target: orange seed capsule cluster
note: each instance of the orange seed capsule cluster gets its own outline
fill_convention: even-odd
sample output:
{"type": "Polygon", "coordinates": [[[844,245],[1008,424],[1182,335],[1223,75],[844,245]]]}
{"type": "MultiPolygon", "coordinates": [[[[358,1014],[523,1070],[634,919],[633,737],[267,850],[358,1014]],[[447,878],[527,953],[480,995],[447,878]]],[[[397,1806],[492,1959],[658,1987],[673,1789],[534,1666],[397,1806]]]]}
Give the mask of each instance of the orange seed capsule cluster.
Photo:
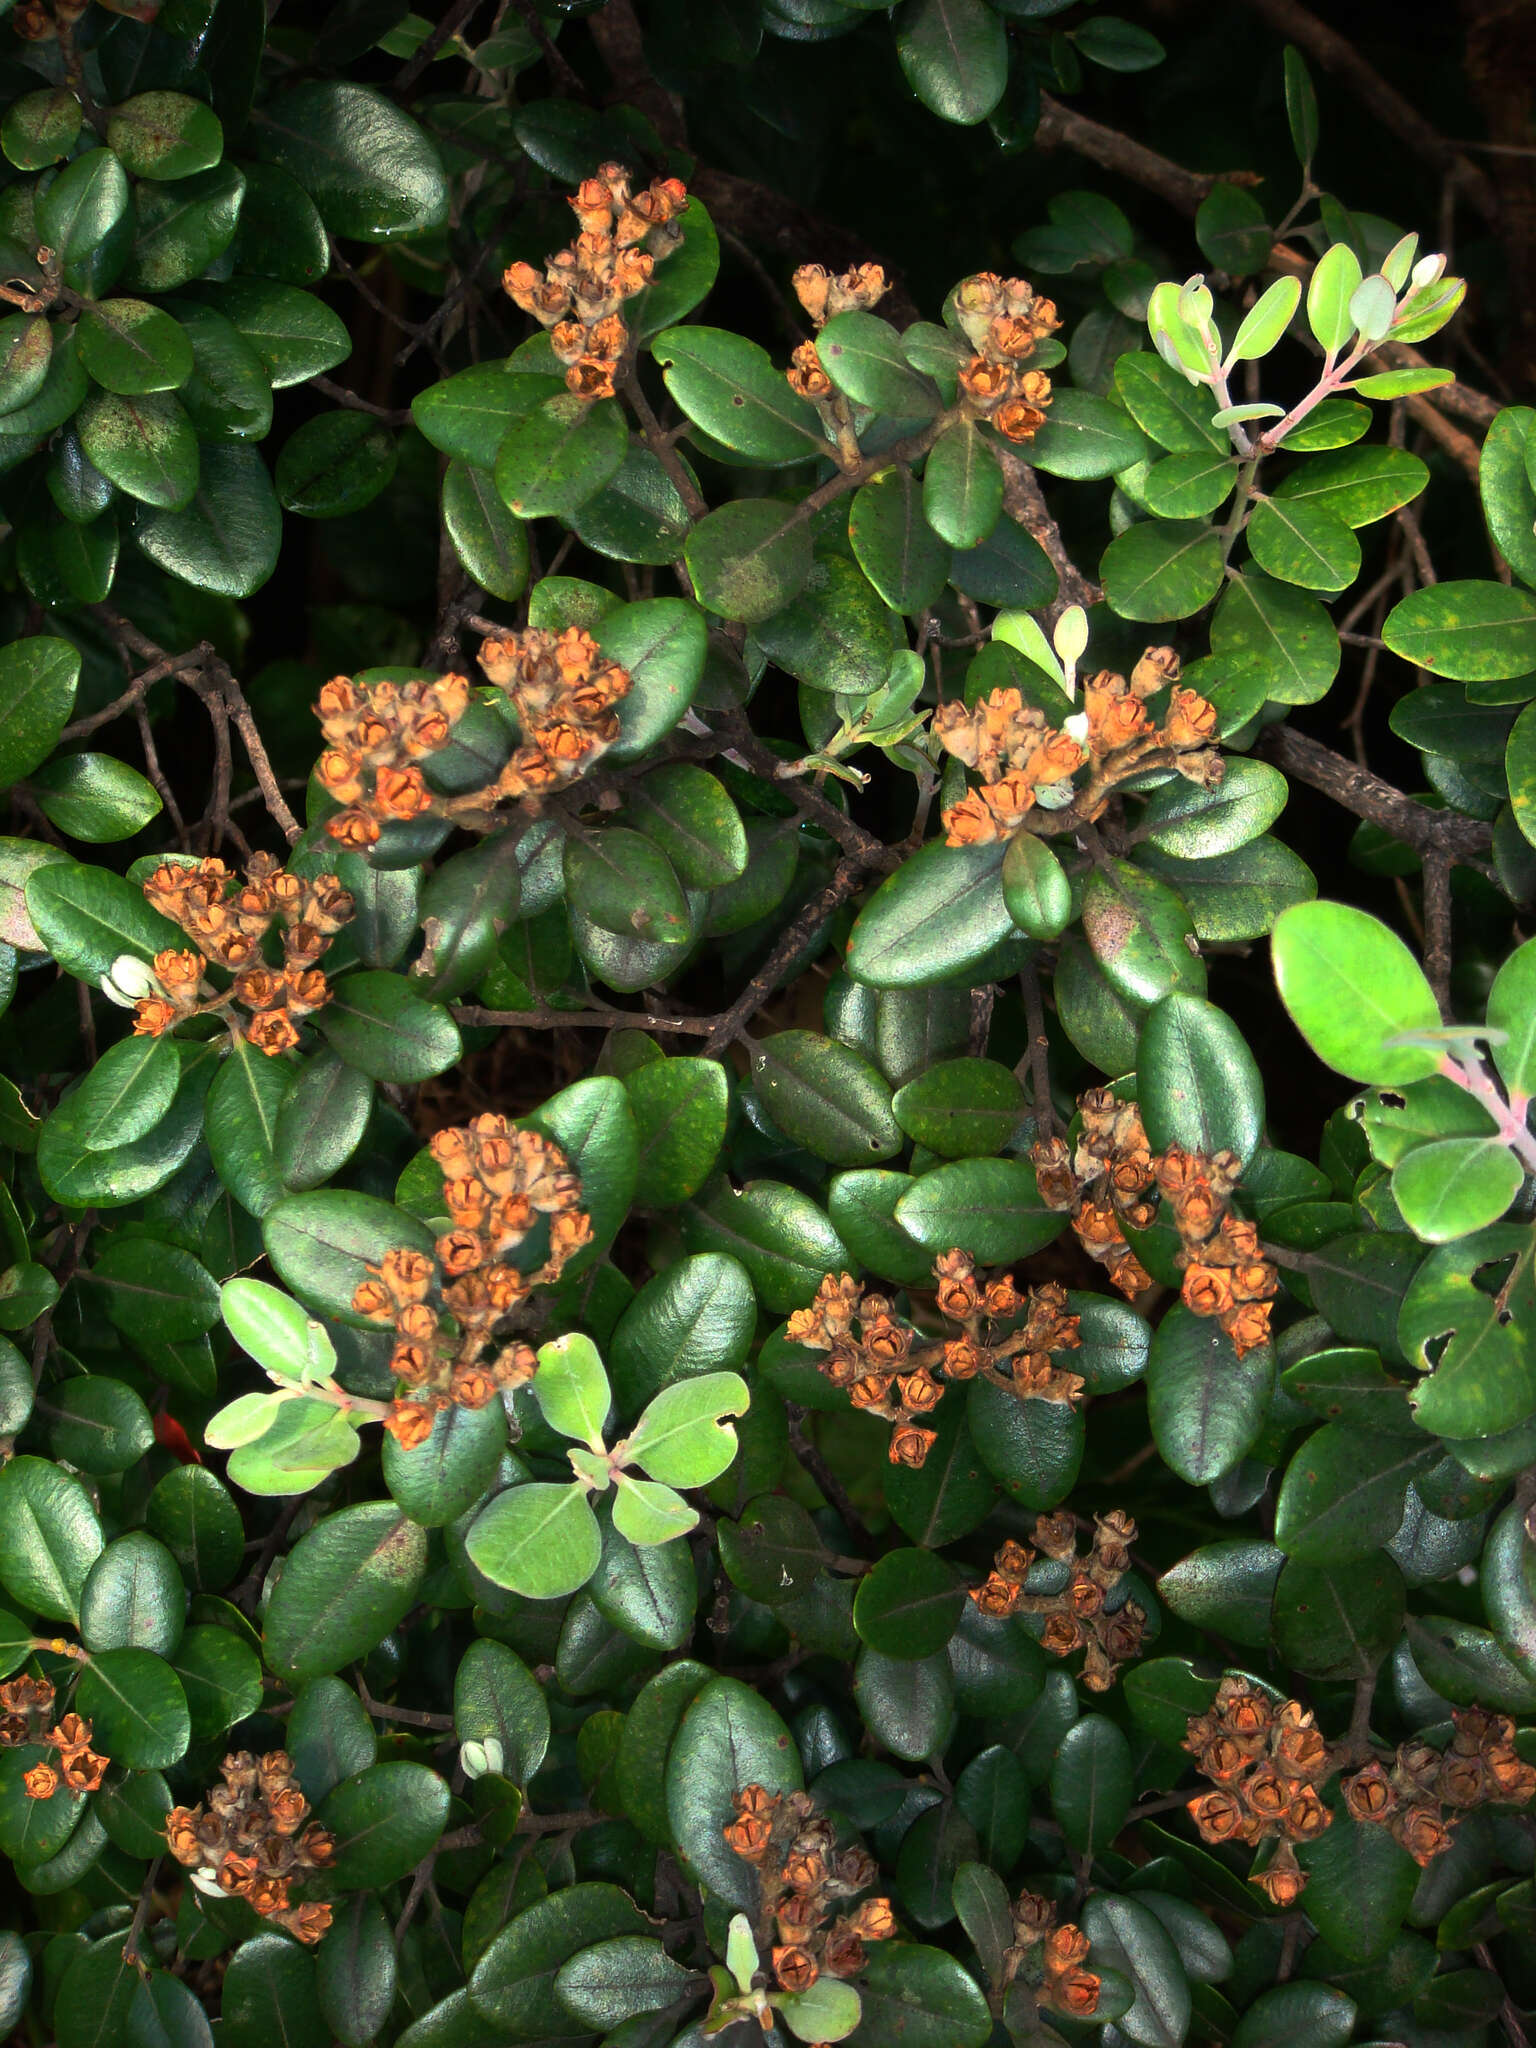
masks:
{"type": "Polygon", "coordinates": [[[548,330],[554,355],[564,367],[567,389],[583,400],[611,399],[629,338],[621,306],[651,283],[655,265],[673,253],[684,237],[677,218],[689,207],[686,186],[675,178],[656,180],[640,192],[632,192],[626,167],[606,162],[595,176],[584,180],[570,201],[581,231],[571,244],[546,260],[542,277],[533,264],[515,261],[504,273],[502,286],[514,303],[548,330]]]}
{"type": "Polygon", "coordinates": [[[363,850],[377,842],[385,824],[430,814],[474,830],[489,830],[498,820],[498,805],[531,802],[567,786],[594,764],[620,734],[616,707],[631,689],[628,671],[603,655],[592,635],[575,626],[559,633],[539,628],[487,638],[478,657],[486,677],[509,698],[522,739],[491,783],[451,798],[431,789],[424,777],[422,759],[446,745],[471,699],[467,679],[454,673],[433,681],[361,683],[338,676],[323,686],[316,708],[327,744],[317,766],[318,778],[343,809],[327,820],[327,832],[347,846],[363,850]]]}
{"type": "Polygon", "coordinates": [[[1122,1226],[1144,1231],[1154,1219],[1160,1195],[1182,1242],[1175,1260],[1183,1275],[1181,1298],[1194,1315],[1218,1320],[1239,1358],[1268,1340],[1272,1299],[1278,1290],[1278,1273],[1264,1255],[1254,1223],[1231,1214],[1231,1202],[1242,1168],[1236,1155],[1227,1150],[1206,1158],[1174,1146],[1153,1155],[1136,1104],[1121,1101],[1108,1089],[1091,1089],[1079,1098],[1081,1133],[1074,1149],[1058,1136],[1037,1142],[1030,1150],[1042,1199],[1055,1211],[1070,1214],[1080,1243],[1129,1298],[1153,1284],[1125,1238],[1122,1226]]]}
{"type": "Polygon", "coordinates": [[[23,1773],[23,1788],[28,1799],[50,1799],[61,1785],[74,1792],[90,1792],[100,1789],[110,1758],[91,1749],[92,1724],[74,1713],[67,1713],[49,1727],[56,1691],[50,1680],[23,1675],[0,1686],[0,1748],[13,1748],[42,1741],[55,1753],[52,1759],[36,1764],[23,1773]]]}
{"type": "Polygon", "coordinates": [[[1175,1261],[1183,1272],[1181,1299],[1197,1315],[1217,1319],[1239,1358],[1268,1341],[1273,1296],[1278,1292],[1278,1273],[1264,1255],[1255,1223],[1230,1213],[1230,1197],[1241,1169],[1234,1153],[1221,1152],[1208,1159],[1173,1146],[1156,1160],[1157,1183],[1183,1243],[1175,1261]]]}
{"type": "Polygon", "coordinates": [[[190,865],[162,862],[142,885],[149,905],[182,929],[197,951],[165,950],[152,963],[162,993],[143,996],[135,1006],[135,1032],[158,1036],[183,1019],[209,1010],[225,1013],[246,1040],[271,1057],[298,1044],[300,1021],[325,1006],[332,992],[320,962],[336,934],[354,915],[354,901],[333,873],[305,880],[284,869],[270,854],[258,853],[248,862],[244,882],[213,857],[190,865]],[[204,977],[209,964],[234,977],[227,991],[214,991],[204,977]],[[274,934],[281,957],[272,965],[263,945],[274,934]]]}
{"type": "Polygon", "coordinates": [[[1010,440],[1021,444],[1032,439],[1044,423],[1052,392],[1051,380],[1043,371],[1026,367],[1038,344],[1061,325],[1054,302],[1038,296],[1027,281],[984,272],[964,279],[954,291],[954,315],[975,353],[960,371],[959,385],[969,410],[1010,440]]]}
{"type": "Polygon", "coordinates": [[[1082,1394],[1081,1378],[1054,1365],[1051,1353],[1078,1347],[1078,1318],[1067,1312],[1065,1290],[1051,1283],[1021,1294],[1009,1275],[981,1283],[969,1253],[953,1249],[935,1261],[936,1299],[940,1316],[959,1327],[956,1335],[926,1344],[911,1325],[895,1316],[890,1298],[870,1291],[847,1274],[824,1276],[812,1304],[789,1317],[788,1340],[828,1354],[818,1368],[833,1385],[847,1391],[854,1408],[891,1420],[890,1462],[921,1468],[937,1435],[922,1422],[944,1396],[945,1382],[984,1378],[1018,1397],[1073,1402],[1082,1394]]]}
{"type": "MultiPolygon", "coordinates": [[[[791,280],[798,299],[818,331],[830,319],[847,311],[871,311],[888,290],[886,275],[878,264],[864,262],[837,276],[816,264],[801,265],[791,280]]],[[[832,397],[833,385],[823,366],[814,342],[806,340],[793,351],[787,379],[796,394],[813,402],[832,397]]]]}
{"type": "Polygon", "coordinates": [[[989,1577],[969,1593],[981,1613],[996,1617],[1021,1612],[1046,1618],[1039,1641],[1048,1652],[1061,1657],[1084,1650],[1083,1681],[1090,1690],[1104,1692],[1115,1684],[1119,1667],[1141,1654],[1147,1618],[1144,1607],[1123,1595],[1113,1606],[1112,1599],[1131,1564],[1129,1546],[1136,1538],[1136,1524],[1131,1517],[1116,1509],[1096,1518],[1088,1557],[1078,1556],[1078,1530],[1073,1514],[1061,1511],[1039,1517],[1032,1535],[1033,1548],[1010,1538],[999,1548],[989,1577]],[[1025,1584],[1029,1570],[1041,1559],[1059,1568],[1049,1576],[1060,1581],[1052,1591],[1029,1592],[1025,1584]],[[1062,1580],[1059,1567],[1069,1567],[1062,1580]]]}
{"type": "Polygon", "coordinates": [[[1102,1979],[1086,1967],[1090,1952],[1089,1940],[1075,1923],[1057,1923],[1055,1904],[1041,1896],[1023,1891],[1011,1907],[1014,1941],[1004,1953],[1003,1983],[1005,1987],[1021,1981],[1029,1986],[1039,2004],[1071,2018],[1088,2019],[1097,2011],[1102,1979]]]}
{"type": "Polygon", "coordinates": [[[757,1870],[761,1891],[755,1934],[760,1954],[768,1952],[776,1984],[785,1992],[804,1993],[823,1975],[848,1979],[861,1973],[867,1961],[866,1944],[890,1938],[895,1932],[894,1916],[887,1898],[867,1898],[851,1912],[832,1913],[877,1881],[878,1867],[860,1846],[838,1850],[833,1823],[806,1793],[775,1794],[754,1783],[735,1794],[733,1820],[722,1830],[728,1847],[757,1870]]]}
{"type": "Polygon", "coordinates": [[[1536,1795],[1536,1767],[1523,1761],[1514,1747],[1514,1725],[1510,1717],[1476,1708],[1453,1711],[1454,1734],[1444,1753],[1419,1740],[1402,1744],[1389,1766],[1376,1761],[1340,1782],[1347,1809],[1354,1819],[1386,1827],[1395,1839],[1423,1867],[1451,1845],[1451,1831],[1461,1813],[1485,1805],[1527,1805],[1536,1795]]]}
{"type": "Polygon", "coordinates": [[[553,1284],[573,1255],[592,1239],[591,1218],[580,1208],[581,1184],[560,1148],[536,1132],[515,1129],[503,1117],[488,1114],[435,1135],[430,1148],[444,1175],[444,1197],[451,1227],[436,1240],[433,1256],[405,1248],[390,1251],[357,1287],[351,1304],[356,1312],[394,1327],[397,1339],[390,1365],[402,1389],[383,1425],[406,1450],[426,1440],[437,1414],[449,1406],[482,1409],[503,1389],[527,1383],[536,1369],[535,1353],[507,1327],[537,1286],[553,1284]],[[511,1259],[543,1217],[548,1219],[549,1240],[546,1258],[537,1269],[524,1273],[511,1259]]]}
{"type": "Polygon", "coordinates": [[[306,1825],[310,1806],[294,1777],[288,1753],[275,1750],[256,1759],[248,1751],[227,1755],[221,1768],[223,1783],[211,1791],[203,1805],[173,1808],[163,1824],[171,1854],[192,1873],[193,1884],[208,1894],[242,1897],[258,1914],[308,1944],[317,1943],[332,1923],[332,1907],[325,1902],[291,1903],[291,1884],[331,1865],[335,1855],[334,1837],[316,1823],[306,1825]]]}
{"type": "Polygon", "coordinates": [[[1059,833],[1100,816],[1119,783],[1149,768],[1164,766],[1205,787],[1220,784],[1225,764],[1213,745],[1218,714],[1204,698],[1177,683],[1181,665],[1172,648],[1148,649],[1128,678],[1105,670],[1084,683],[1079,709],[1058,728],[1015,687],[999,687],[970,707],[957,698],[938,707],[931,726],[942,747],[980,777],[981,785],[943,813],[948,844],[959,846],[1012,838],[1021,828],[1059,833]],[[1145,702],[1166,689],[1171,692],[1160,722],[1150,717],[1145,702]],[[1042,790],[1062,792],[1060,804],[1038,801],[1042,790]],[[1065,788],[1085,767],[1091,773],[1081,787],[1065,788]]]}
{"type": "Polygon", "coordinates": [[[1089,1256],[1104,1267],[1108,1278],[1130,1299],[1153,1284],[1123,1234],[1122,1224],[1144,1231],[1155,1218],[1157,1206],[1154,1162],[1136,1103],[1120,1101],[1109,1089],[1095,1088],[1079,1097],[1080,1134],[1074,1149],[1059,1136],[1037,1142],[1030,1150],[1042,1199],[1053,1211],[1070,1214],[1075,1234],[1089,1256]]]}
{"type": "Polygon", "coordinates": [[[1306,1884],[1292,1845],[1316,1839],[1334,1818],[1315,1789],[1336,1767],[1333,1754],[1310,1713],[1294,1700],[1276,1704],[1241,1676],[1224,1677],[1210,1711],[1190,1718],[1183,1746],[1217,1788],[1188,1801],[1188,1811],[1206,1841],[1252,1844],[1279,1837],[1281,1849],[1252,1881],[1277,1905],[1291,1906],[1306,1884]]]}

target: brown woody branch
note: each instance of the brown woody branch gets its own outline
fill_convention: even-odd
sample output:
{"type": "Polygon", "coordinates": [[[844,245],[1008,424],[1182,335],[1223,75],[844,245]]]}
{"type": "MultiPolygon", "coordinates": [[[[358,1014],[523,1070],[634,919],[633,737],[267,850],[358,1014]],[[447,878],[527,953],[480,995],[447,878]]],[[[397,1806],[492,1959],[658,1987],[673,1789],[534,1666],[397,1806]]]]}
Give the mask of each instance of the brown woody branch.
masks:
{"type": "Polygon", "coordinates": [[[1371,821],[1425,857],[1436,856],[1441,861],[1479,866],[1491,847],[1491,830],[1487,823],[1457,814],[1430,810],[1369,771],[1284,723],[1268,728],[1257,748],[1291,777],[1319,791],[1359,817],[1371,821]]]}
{"type": "Polygon", "coordinates": [[[1245,171],[1212,174],[1192,171],[1114,129],[1096,121],[1042,93],[1040,118],[1035,135],[1036,144],[1044,149],[1062,145],[1153,192],[1183,214],[1191,216],[1219,182],[1253,186],[1261,181],[1256,173],[1245,171]]]}
{"type": "Polygon", "coordinates": [[[1282,36],[1299,47],[1325,70],[1344,80],[1369,111],[1416,155],[1440,168],[1486,220],[1497,224],[1501,212],[1496,191],[1486,174],[1445,137],[1337,31],[1297,0],[1248,0],[1248,5],[1282,36]]]}
{"type": "Polygon", "coordinates": [[[718,1018],[703,1047],[705,1057],[717,1053],[734,1040],[773,994],[788,971],[825,928],[839,907],[855,893],[870,872],[860,859],[849,858],[840,863],[830,882],[813,898],[783,932],[768,959],[727,1011],[718,1018]]]}
{"type": "Polygon", "coordinates": [[[1004,510],[1034,538],[1052,563],[1059,580],[1059,591],[1046,613],[1049,627],[1070,605],[1092,606],[1101,600],[1103,590],[1080,572],[1069,556],[1057,524],[1048,510],[1035,470],[1020,455],[994,443],[1004,477],[1004,510]]]}

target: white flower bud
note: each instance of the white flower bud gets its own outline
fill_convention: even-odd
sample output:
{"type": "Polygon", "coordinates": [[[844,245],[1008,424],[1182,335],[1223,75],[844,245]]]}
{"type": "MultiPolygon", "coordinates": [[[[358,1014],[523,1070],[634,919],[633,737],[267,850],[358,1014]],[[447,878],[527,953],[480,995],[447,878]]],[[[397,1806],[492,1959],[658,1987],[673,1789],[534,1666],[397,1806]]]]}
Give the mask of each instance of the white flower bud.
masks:
{"type": "Polygon", "coordinates": [[[504,1767],[504,1750],[500,1739],[488,1737],[482,1741],[468,1740],[461,1745],[460,1762],[467,1779],[476,1780],[488,1775],[500,1775],[504,1767]]]}
{"type": "Polygon", "coordinates": [[[1421,290],[1435,283],[1445,272],[1447,260],[1445,254],[1429,254],[1419,259],[1413,268],[1411,275],[1411,285],[1414,290],[1421,290]]]}
{"type": "Polygon", "coordinates": [[[1063,730],[1080,745],[1086,746],[1089,733],[1089,720],[1086,713],[1079,713],[1068,717],[1063,723],[1063,730]]]}
{"type": "Polygon", "coordinates": [[[101,977],[100,987],[104,995],[120,1007],[131,1008],[142,998],[163,993],[159,982],[150,967],[136,956],[124,953],[116,957],[107,973],[101,977]]]}

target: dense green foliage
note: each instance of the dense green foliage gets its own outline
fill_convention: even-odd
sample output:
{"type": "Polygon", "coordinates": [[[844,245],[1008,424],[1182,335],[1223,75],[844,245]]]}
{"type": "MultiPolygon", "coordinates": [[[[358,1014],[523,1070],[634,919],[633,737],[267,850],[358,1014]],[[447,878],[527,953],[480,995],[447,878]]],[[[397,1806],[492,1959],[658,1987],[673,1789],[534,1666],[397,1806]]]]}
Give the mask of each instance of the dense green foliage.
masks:
{"type": "Polygon", "coordinates": [[[1522,2042],[1536,2003],[1536,937],[1536,415],[1498,370],[1500,194],[1305,9],[1275,0],[1239,119],[1226,44],[1176,6],[1150,26],[1077,0],[470,0],[429,21],[402,0],[0,0],[0,1161],[0,2037],[67,2048],[493,2048],[500,2043],[948,2048],[1522,2042]]]}

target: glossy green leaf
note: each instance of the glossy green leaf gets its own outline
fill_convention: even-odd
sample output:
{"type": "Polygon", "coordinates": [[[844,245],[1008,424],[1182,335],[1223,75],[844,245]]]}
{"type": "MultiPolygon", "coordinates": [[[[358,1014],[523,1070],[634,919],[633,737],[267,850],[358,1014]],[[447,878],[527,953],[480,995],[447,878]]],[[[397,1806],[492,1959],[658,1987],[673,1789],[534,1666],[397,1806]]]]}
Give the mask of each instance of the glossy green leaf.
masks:
{"type": "Polygon", "coordinates": [[[759,1042],[752,1051],[752,1073],[765,1109],[785,1135],[834,1166],[854,1166],[892,1157],[902,1146],[902,1131],[893,1112],[890,1089],[876,1069],[857,1052],[815,1032],[781,1032],[759,1042]]]}
{"type": "Polygon", "coordinates": [[[1264,1080],[1242,1033],[1223,1012],[1200,997],[1176,992],[1162,999],[1148,1013],[1140,1033],[1137,1052],[1138,1100],[1151,1145],[1160,1152],[1175,1144],[1208,1156],[1222,1150],[1234,1151],[1245,1165],[1253,1155],[1262,1133],[1265,1111],[1264,1080]]]}
{"type": "Polygon", "coordinates": [[[388,1502],[372,1502],[335,1511],[304,1535],[290,1553],[264,1617],[263,1635],[268,1664],[294,1685],[335,1671],[379,1642],[411,1607],[426,1568],[427,1536],[388,1502]]]}
{"type": "Polygon", "coordinates": [[[398,451],[395,436],[388,426],[364,412],[340,409],[310,418],[289,438],[276,461],[275,480],[278,497],[286,510],[309,518],[332,519],[360,510],[378,496],[394,477],[398,451]]]}
{"type": "Polygon", "coordinates": [[[766,467],[804,461],[824,452],[827,444],[814,408],[796,395],[762,348],[744,337],[704,325],[667,329],[651,341],[651,352],[664,367],[664,382],[680,409],[718,443],[766,467]]]}
{"type": "Polygon", "coordinates": [[[997,458],[976,424],[962,421],[942,434],[928,455],[923,477],[923,511],[928,525],[940,539],[961,550],[976,547],[989,538],[1003,510],[1004,480],[997,458]]]}
{"type": "Polygon", "coordinates": [[[560,393],[514,423],[502,440],[495,464],[496,487],[507,509],[523,520],[544,516],[569,517],[612,480],[622,463],[629,443],[621,412],[613,399],[588,403],[569,393],[560,393]]]}
{"type": "Polygon", "coordinates": [[[198,442],[186,411],[174,396],[163,392],[135,398],[102,391],[87,400],[79,415],[79,433],[84,452],[99,471],[128,496],[153,507],[174,511],[189,504],[195,495],[199,474],[198,442]]]}
{"type": "Polygon", "coordinates": [[[1210,1484],[1232,1470],[1255,1444],[1267,1414],[1274,1382],[1273,1354],[1268,1344],[1250,1350],[1239,1360],[1231,1340],[1216,1320],[1197,1317],[1181,1303],[1169,1311],[1155,1332],[1147,1366],[1148,1421],[1163,1460],[1190,1485],[1210,1484]]]}
{"type": "Polygon", "coordinates": [[[1439,1009],[1421,969],[1401,940],[1382,923],[1350,905],[1320,902],[1292,906],[1276,921],[1272,943],[1275,973],[1283,1003],[1319,1058],[1348,1077],[1388,1087],[1414,1081],[1435,1071],[1439,1056],[1434,1048],[1393,1043],[1405,1034],[1439,1029],[1439,1009]]]}
{"type": "Polygon", "coordinates": [[[723,1828],[734,1816],[734,1795],[747,1784],[759,1784],[772,1793],[799,1790],[803,1782],[799,1755],[788,1729],[769,1705],[753,1689],[735,1678],[713,1677],[696,1692],[683,1711],[665,1763],[667,1812],[672,1839],[688,1870],[711,1894],[737,1910],[752,1910],[757,1888],[751,1870],[724,1843],[723,1828]]]}
{"type": "Polygon", "coordinates": [[[931,986],[972,968],[1015,929],[998,879],[1004,850],[1000,844],[953,849],[936,840],[909,859],[880,885],[862,910],[850,936],[845,965],[855,979],[881,989],[931,986]]]}
{"type": "Polygon", "coordinates": [[[134,836],[159,814],[162,807],[160,794],[140,772],[107,754],[78,753],[58,756],[33,773],[31,785],[42,813],[64,836],[87,844],[111,843],[134,836]]]}
{"type": "Polygon", "coordinates": [[[882,598],[893,610],[915,616],[937,601],[950,573],[951,547],[934,531],[926,515],[926,495],[908,469],[897,467],[864,484],[854,498],[849,513],[848,535],[858,562],[882,598]]]}
{"type": "Polygon", "coordinates": [[[328,229],[335,235],[381,242],[440,228],[448,214],[449,189],[437,151],[423,128],[375,87],[346,80],[314,80],[288,89],[264,109],[257,128],[258,145],[266,159],[290,173],[312,199],[328,229]]]}
{"type": "Polygon", "coordinates": [[[401,978],[381,971],[349,975],[334,988],[331,1001],[320,1015],[327,1041],[347,1064],[381,1082],[413,1082],[431,1078],[454,1064],[463,1050],[458,1028],[446,1009],[415,994],[401,978]]]}
{"type": "Polygon", "coordinates": [[[1085,1714],[1066,1731],[1055,1753],[1049,1781],[1050,1806],[1069,1847],[1081,1853],[1097,1854],[1109,1847],[1124,1825],[1133,1798],[1134,1774],[1131,1746],[1118,1726],[1104,1714],[1085,1714]]]}
{"type": "Polygon", "coordinates": [[[449,1810],[449,1787],[437,1773],[416,1762],[382,1762],[340,1784],[327,1798],[316,1818],[335,1839],[335,1861],[328,1871],[328,1882],[341,1890],[359,1889],[374,1891],[408,1874],[431,1850],[444,1830],[449,1810]]]}
{"type": "Polygon", "coordinates": [[[1325,505],[1275,496],[1258,504],[1246,528],[1250,552],[1260,569],[1283,582],[1310,590],[1335,591],[1346,589],[1359,573],[1362,550],[1351,529],[1325,505]]]}
{"type": "Polygon", "coordinates": [[[683,551],[699,602],[712,612],[729,620],[755,623],[769,618],[796,597],[810,575],[813,561],[810,527],[793,509],[778,501],[748,498],[730,502],[705,515],[694,528],[683,551]]]}
{"type": "Polygon", "coordinates": [[[9,786],[40,766],[54,750],[74,704],[81,666],[79,652],[67,641],[47,636],[33,636],[11,642],[0,651],[0,783],[9,786]]]}
{"type": "Polygon", "coordinates": [[[1147,445],[1136,422],[1118,405],[1091,392],[1067,389],[1055,391],[1046,420],[1029,444],[1030,464],[1046,473],[1082,481],[1105,478],[1146,459],[1147,445]]]}
{"type": "Polygon", "coordinates": [[[1381,630],[1386,646],[1403,659],[1438,676],[1467,681],[1492,680],[1525,674],[1536,666],[1536,597],[1516,586],[1476,581],[1447,581],[1411,593],[1392,608],[1381,630]]]}
{"type": "Polygon", "coordinates": [[[1211,621],[1211,649],[1229,670],[1237,669],[1257,677],[1270,700],[1287,704],[1307,704],[1321,699],[1337,674],[1341,656],[1337,632],[1322,603],[1288,583],[1275,580],[1251,564],[1232,577],[1211,621]]]}
{"type": "Polygon", "coordinates": [[[1119,617],[1136,621],[1161,622],[1185,618],[1199,611],[1216,596],[1222,585],[1223,565],[1220,537],[1205,523],[1152,521],[1136,523],[1110,543],[1099,563],[1108,602],[1119,617]]]}

